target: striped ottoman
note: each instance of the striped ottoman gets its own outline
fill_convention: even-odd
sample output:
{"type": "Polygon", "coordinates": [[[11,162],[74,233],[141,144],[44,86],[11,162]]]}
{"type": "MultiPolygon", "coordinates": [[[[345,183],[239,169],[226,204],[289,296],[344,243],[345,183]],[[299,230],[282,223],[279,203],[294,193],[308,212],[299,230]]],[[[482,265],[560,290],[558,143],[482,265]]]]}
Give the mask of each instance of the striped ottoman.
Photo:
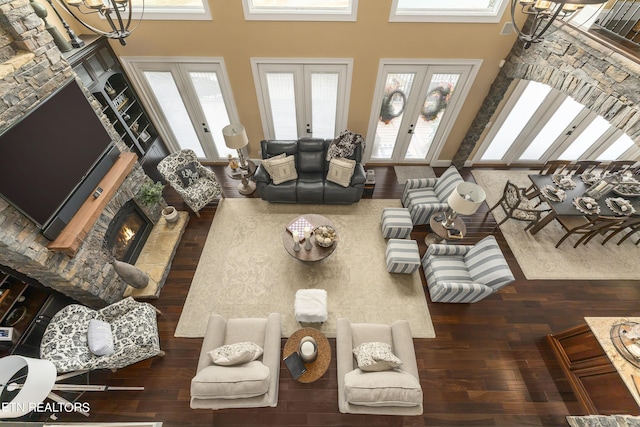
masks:
{"type": "Polygon", "coordinates": [[[413,240],[395,239],[389,239],[387,243],[386,252],[386,259],[387,271],[391,273],[401,273],[412,274],[420,267],[420,259],[418,246],[417,242],[413,240]]]}
{"type": "Polygon", "coordinates": [[[404,208],[385,208],[382,213],[381,221],[383,238],[392,238],[403,239],[408,237],[413,229],[413,225],[410,214],[408,209],[404,208]]]}

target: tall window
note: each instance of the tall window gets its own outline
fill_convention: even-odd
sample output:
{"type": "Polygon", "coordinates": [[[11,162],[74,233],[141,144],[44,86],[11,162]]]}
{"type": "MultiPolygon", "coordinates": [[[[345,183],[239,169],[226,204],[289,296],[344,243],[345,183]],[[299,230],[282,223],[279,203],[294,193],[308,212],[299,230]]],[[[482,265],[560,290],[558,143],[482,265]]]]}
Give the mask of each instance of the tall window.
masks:
{"type": "Polygon", "coordinates": [[[358,0],[242,0],[243,7],[246,20],[289,20],[312,21],[355,21],[357,13],[357,4],[358,0]]]}
{"type": "Polygon", "coordinates": [[[208,20],[212,19],[207,0],[132,0],[133,8],[133,15],[138,19],[144,10],[143,19],[156,20],[208,20]]]}
{"type": "Polygon", "coordinates": [[[390,18],[390,22],[499,22],[509,0],[393,0],[390,18]]]}

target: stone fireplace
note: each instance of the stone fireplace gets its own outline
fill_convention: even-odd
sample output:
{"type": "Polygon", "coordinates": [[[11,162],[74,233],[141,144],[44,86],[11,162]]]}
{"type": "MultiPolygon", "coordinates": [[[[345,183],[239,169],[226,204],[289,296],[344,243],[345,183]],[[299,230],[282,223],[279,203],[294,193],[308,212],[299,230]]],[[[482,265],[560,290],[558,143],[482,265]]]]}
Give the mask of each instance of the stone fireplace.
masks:
{"type": "Polygon", "coordinates": [[[129,263],[134,264],[138,257],[153,227],[153,223],[135,201],[131,199],[122,207],[111,221],[105,234],[105,241],[104,239],[105,250],[113,255],[115,259],[129,263]]]}
{"type": "MultiPolygon", "coordinates": [[[[82,235],[77,247],[72,253],[52,250],[47,247],[51,242],[43,236],[33,222],[0,198],[0,264],[15,270],[84,304],[94,307],[101,307],[122,298],[127,286],[117,275],[109,261],[111,256],[105,247],[107,231],[121,213],[133,209],[149,229],[160,217],[159,204],[150,208],[136,201],[136,195],[144,183],[151,180],[144,172],[139,164],[134,161],[129,171],[89,230],[82,235]]],[[[0,131],[8,127],[53,92],[75,74],[55,45],[42,20],[36,16],[27,0],[0,0],[0,131]]],[[[105,117],[101,116],[107,130],[122,152],[129,151],[105,117]]],[[[100,113],[100,105],[93,99],[92,105],[100,113]]],[[[126,247],[125,256],[137,256],[126,247]]],[[[146,231],[142,231],[142,240],[146,231]]]]}

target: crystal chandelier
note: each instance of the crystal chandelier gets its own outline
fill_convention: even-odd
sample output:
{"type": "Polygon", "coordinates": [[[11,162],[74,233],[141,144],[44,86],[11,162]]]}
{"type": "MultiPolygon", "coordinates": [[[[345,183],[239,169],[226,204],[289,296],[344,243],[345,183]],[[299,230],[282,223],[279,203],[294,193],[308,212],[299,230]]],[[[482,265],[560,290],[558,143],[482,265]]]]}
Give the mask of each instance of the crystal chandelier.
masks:
{"type": "Polygon", "coordinates": [[[600,4],[605,3],[607,0],[578,0],[556,1],[530,0],[511,0],[511,12],[512,22],[520,40],[524,42],[524,48],[526,49],[530,47],[532,43],[542,42],[544,33],[548,30],[554,20],[559,19],[563,21],[573,15],[577,10],[582,9],[585,5],[600,4]],[[515,11],[519,4],[521,8],[521,12],[529,16],[528,25],[522,28],[518,28],[515,18],[515,11]]]}
{"type": "MultiPolygon", "coordinates": [[[[95,33],[109,38],[118,39],[123,46],[126,45],[126,39],[137,26],[139,22],[132,28],[132,0],[57,0],[58,4],[75,19],[86,28],[95,33]],[[91,25],[81,19],[81,15],[89,15],[92,14],[98,14],[107,21],[109,28],[105,30],[91,25]]],[[[144,11],[144,1],[143,6],[144,11]]]]}

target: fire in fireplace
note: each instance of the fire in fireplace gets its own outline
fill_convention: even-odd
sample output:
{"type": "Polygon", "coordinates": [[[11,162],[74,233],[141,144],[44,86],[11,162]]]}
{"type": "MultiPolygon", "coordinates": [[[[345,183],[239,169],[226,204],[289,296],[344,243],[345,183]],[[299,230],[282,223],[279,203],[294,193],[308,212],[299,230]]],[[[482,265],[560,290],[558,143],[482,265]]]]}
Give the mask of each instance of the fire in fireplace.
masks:
{"type": "Polygon", "coordinates": [[[117,213],[110,223],[105,236],[105,244],[108,251],[113,255],[115,259],[133,264],[137,259],[153,227],[153,223],[133,200],[129,200],[117,213]]]}

